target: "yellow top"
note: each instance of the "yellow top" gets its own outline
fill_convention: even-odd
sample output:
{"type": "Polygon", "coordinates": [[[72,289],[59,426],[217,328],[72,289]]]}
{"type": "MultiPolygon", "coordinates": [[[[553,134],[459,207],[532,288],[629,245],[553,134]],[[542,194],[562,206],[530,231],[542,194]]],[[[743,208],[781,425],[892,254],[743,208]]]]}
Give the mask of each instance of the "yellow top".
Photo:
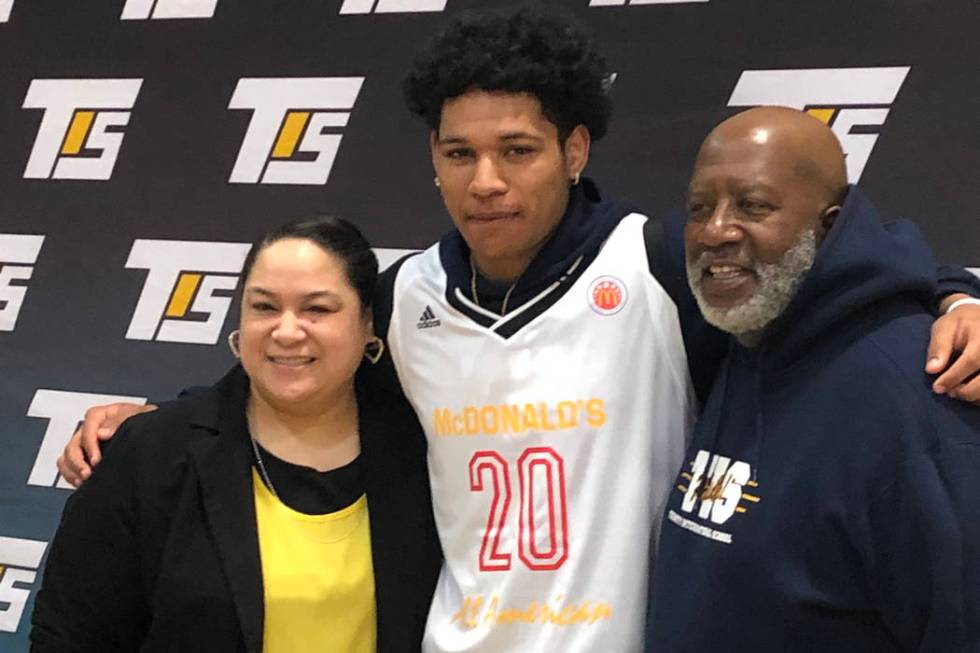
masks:
{"type": "Polygon", "coordinates": [[[376,649],[376,609],[367,499],[364,494],[353,504],[336,512],[320,515],[307,515],[289,508],[271,493],[253,468],[253,481],[264,590],[264,653],[298,653],[315,652],[374,653],[376,649]]]}

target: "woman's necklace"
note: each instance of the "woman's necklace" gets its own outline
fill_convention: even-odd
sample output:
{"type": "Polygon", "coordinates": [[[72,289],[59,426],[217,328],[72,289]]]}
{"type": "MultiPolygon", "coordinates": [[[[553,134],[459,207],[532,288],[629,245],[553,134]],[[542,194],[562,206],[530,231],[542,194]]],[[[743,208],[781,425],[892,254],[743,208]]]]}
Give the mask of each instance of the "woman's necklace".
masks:
{"type": "Polygon", "coordinates": [[[261,454],[260,448],[253,434],[254,430],[252,417],[250,413],[246,410],[246,419],[249,432],[249,437],[260,475],[273,496],[277,499],[281,499],[280,498],[268,473],[261,454]]]}
{"type": "Polygon", "coordinates": [[[250,440],[252,447],[258,466],[260,474],[271,493],[276,499],[280,498],[267,472],[265,465],[255,438],[250,433],[250,440]]]}

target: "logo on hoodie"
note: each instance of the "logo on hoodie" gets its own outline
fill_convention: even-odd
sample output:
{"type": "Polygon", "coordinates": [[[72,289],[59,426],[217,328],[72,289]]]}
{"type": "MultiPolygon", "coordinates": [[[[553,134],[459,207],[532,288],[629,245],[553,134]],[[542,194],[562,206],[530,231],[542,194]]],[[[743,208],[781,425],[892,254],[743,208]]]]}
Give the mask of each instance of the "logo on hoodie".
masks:
{"type": "Polygon", "coordinates": [[[700,450],[691,464],[691,472],[682,471],[677,488],[684,495],[680,508],[682,512],[695,516],[700,522],[707,522],[709,526],[685,517],[674,510],[669,510],[668,519],[674,524],[710,539],[730,544],[733,540],[731,534],[712,528],[724,524],[736,514],[746,514],[748,507],[761,501],[761,497],[755,494],[758,484],[752,477],[751,465],[743,461],[734,461],[728,457],[700,450]]]}
{"type": "Polygon", "coordinates": [[[0,632],[12,633],[17,631],[31,593],[30,585],[35,582],[37,570],[47,547],[47,542],[35,540],[0,536],[0,607],[0,632]]]}
{"type": "Polygon", "coordinates": [[[777,105],[793,107],[806,112],[830,126],[838,138],[845,152],[849,181],[855,184],[859,181],[879,136],[877,128],[883,125],[910,69],[908,66],[893,67],[765,70],[747,70],[742,73],[727,104],[736,107],[744,106],[777,105]]]}

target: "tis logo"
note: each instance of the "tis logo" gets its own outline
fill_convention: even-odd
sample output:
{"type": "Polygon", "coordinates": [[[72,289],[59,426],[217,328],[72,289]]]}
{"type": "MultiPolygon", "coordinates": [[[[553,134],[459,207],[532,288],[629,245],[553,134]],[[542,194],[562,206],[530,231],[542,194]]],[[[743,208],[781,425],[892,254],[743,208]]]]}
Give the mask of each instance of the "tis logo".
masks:
{"type": "Polygon", "coordinates": [[[230,296],[214,295],[215,291],[231,291],[237,286],[239,274],[251,245],[246,243],[200,242],[137,239],[134,243],[125,267],[150,270],[126,335],[126,339],[207,344],[216,344],[231,303],[230,296]]]}
{"type": "Polygon", "coordinates": [[[38,389],[28,409],[27,416],[50,420],[27,482],[28,485],[71,489],[70,485],[58,476],[56,461],[84,416],[85,411],[91,406],[122,402],[145,404],[146,397],[120,396],[38,389]]]}
{"type": "Polygon", "coordinates": [[[870,68],[808,69],[792,70],[749,70],[743,72],[730,97],[729,106],[783,105],[806,111],[830,126],[838,137],[847,156],[848,178],[853,183],[858,182],[880,134],[872,129],[884,124],[890,109],[911,67],[876,67],[870,68]]]}
{"type": "Polygon", "coordinates": [[[240,78],[229,104],[229,109],[252,109],[253,115],[229,179],[231,183],[295,184],[321,185],[326,183],[342,138],[340,131],[346,125],[364,79],[360,77],[329,77],[321,78],[240,78]]]}
{"type": "Polygon", "coordinates": [[[215,11],[217,0],[127,0],[122,11],[121,20],[168,19],[193,18],[211,18],[215,11]]]}
{"type": "Polygon", "coordinates": [[[0,23],[4,23],[8,21],[13,5],[13,0],[0,0],[0,23]]]}
{"type": "Polygon", "coordinates": [[[31,82],[22,108],[45,110],[38,133],[24,173],[25,178],[45,179],[49,178],[66,179],[107,180],[111,177],[124,135],[120,129],[129,123],[130,113],[142,85],[142,79],[36,79],[31,82]]]}
{"type": "Polygon", "coordinates": [[[740,461],[733,461],[728,457],[717,455],[711,456],[706,450],[700,450],[691,466],[691,472],[682,472],[681,477],[687,481],[687,485],[679,485],[678,489],[685,494],[680,508],[685,512],[690,513],[697,509],[697,517],[719,525],[725,523],[736,513],[744,513],[747,509],[740,502],[758,503],[760,498],[746,491],[759,485],[751,479],[751,469],[748,463],[740,461]]]}
{"type": "Polygon", "coordinates": [[[704,2],[708,2],[710,0],[591,0],[589,6],[622,6],[628,4],[632,6],[641,5],[666,4],[678,4],[704,2]]]}
{"type": "Polygon", "coordinates": [[[0,234],[0,331],[13,331],[27,291],[26,286],[12,284],[13,280],[26,280],[30,279],[43,242],[45,237],[40,235],[28,235],[0,234]]]}
{"type": "Polygon", "coordinates": [[[44,554],[48,543],[43,541],[0,536],[0,632],[13,633],[17,631],[31,591],[29,587],[36,580],[36,573],[44,554]]]}
{"type": "Polygon", "coordinates": [[[340,10],[340,14],[361,14],[380,13],[440,12],[444,10],[448,0],[345,0],[340,10]]]}

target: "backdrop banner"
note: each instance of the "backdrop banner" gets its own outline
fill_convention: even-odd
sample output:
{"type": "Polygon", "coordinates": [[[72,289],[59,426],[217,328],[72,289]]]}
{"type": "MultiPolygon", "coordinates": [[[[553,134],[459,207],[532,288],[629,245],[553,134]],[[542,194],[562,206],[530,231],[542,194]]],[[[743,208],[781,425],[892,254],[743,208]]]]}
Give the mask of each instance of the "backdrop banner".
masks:
{"type": "MultiPolygon", "coordinates": [[[[288,218],[326,212],[355,220],[387,262],[401,251],[427,247],[451,226],[433,183],[426,128],[404,109],[399,86],[413,52],[455,14],[501,3],[460,0],[128,0],[0,0],[0,126],[0,550],[0,651],[26,651],[29,617],[47,549],[70,489],[58,478],[55,461],[88,406],[117,400],[164,401],[186,386],[212,383],[233,361],[224,340],[237,321],[234,294],[249,242],[288,218]]],[[[910,218],[919,224],[942,260],[980,268],[980,142],[977,64],[980,59],[980,5],[974,0],[880,2],[747,0],[566,0],[551,6],[572,15],[594,34],[617,74],[611,91],[616,107],[609,136],[595,145],[588,172],[606,193],[654,214],[680,208],[696,149],[711,126],[745,107],[770,103],[798,107],[833,126],[848,154],[848,170],[889,218],[910,218]]]]}

